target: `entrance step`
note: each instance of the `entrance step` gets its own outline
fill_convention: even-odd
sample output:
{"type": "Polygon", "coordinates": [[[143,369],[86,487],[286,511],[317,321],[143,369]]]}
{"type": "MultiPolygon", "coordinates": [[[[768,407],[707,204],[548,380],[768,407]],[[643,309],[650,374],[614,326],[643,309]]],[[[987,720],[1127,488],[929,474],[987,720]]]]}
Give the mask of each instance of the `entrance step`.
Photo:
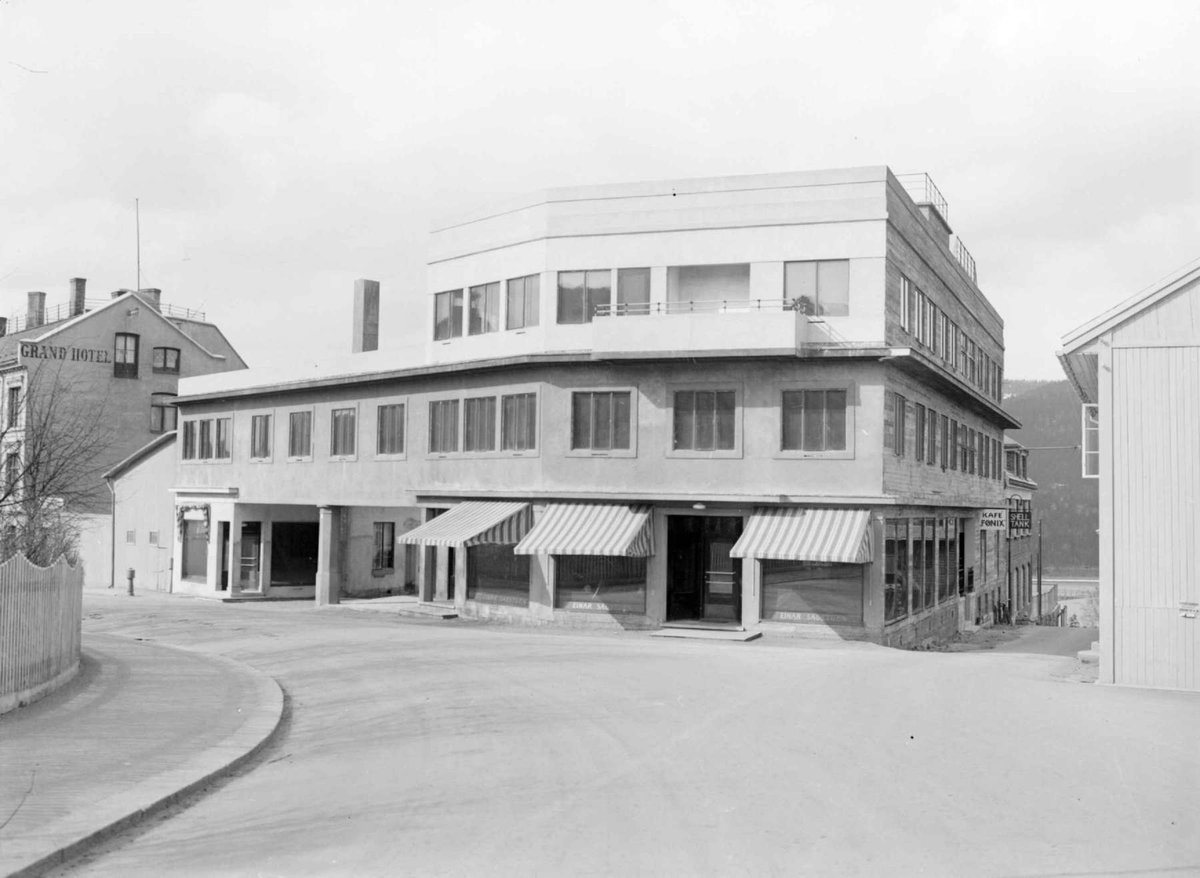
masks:
{"type": "Polygon", "coordinates": [[[305,600],[311,601],[312,597],[302,597],[283,595],[279,596],[273,595],[264,595],[260,592],[242,592],[236,595],[221,596],[220,601],[226,603],[259,602],[270,602],[305,600]]]}
{"type": "Polygon", "coordinates": [[[756,631],[750,632],[739,626],[719,626],[679,625],[672,623],[650,633],[652,637],[660,637],[745,642],[751,641],[761,637],[761,632],[756,631]]]}

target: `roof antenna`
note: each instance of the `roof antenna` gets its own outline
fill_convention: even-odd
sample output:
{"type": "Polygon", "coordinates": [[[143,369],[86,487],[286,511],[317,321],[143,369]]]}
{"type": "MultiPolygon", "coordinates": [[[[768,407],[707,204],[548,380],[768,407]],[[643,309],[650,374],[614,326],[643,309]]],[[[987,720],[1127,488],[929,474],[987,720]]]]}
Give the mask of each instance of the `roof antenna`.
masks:
{"type": "Polygon", "coordinates": [[[135,198],[135,211],[137,262],[137,283],[135,289],[141,290],[140,279],[140,208],[139,199],[135,198]]]}

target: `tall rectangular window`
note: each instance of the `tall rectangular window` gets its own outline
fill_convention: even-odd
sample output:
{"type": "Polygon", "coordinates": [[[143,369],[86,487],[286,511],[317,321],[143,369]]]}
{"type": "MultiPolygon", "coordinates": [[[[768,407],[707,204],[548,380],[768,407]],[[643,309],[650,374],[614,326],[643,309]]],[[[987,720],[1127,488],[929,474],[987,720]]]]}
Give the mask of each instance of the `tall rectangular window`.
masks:
{"type": "Polygon", "coordinates": [[[156,433],[169,432],[175,430],[177,425],[177,409],[173,403],[177,395],[170,393],[157,392],[151,394],[151,418],[150,431],[156,433]]]}
{"type": "Polygon", "coordinates": [[[378,571],[393,570],[395,566],[395,522],[374,522],[374,550],[372,564],[372,569],[378,571]]]}
{"type": "Polygon", "coordinates": [[[967,470],[969,474],[973,475],[977,474],[977,431],[972,428],[968,428],[967,432],[968,458],[968,465],[967,470]]]}
{"type": "Polygon", "coordinates": [[[182,458],[185,460],[193,460],[197,458],[197,421],[188,421],[183,424],[182,447],[182,458]]]}
{"type": "Polygon", "coordinates": [[[959,445],[960,464],[959,468],[962,473],[969,474],[968,465],[969,459],[968,446],[968,427],[964,424],[960,424],[958,441],[959,445]]]}
{"type": "Polygon", "coordinates": [[[953,332],[954,326],[947,315],[943,314],[943,337],[941,354],[943,361],[950,363],[953,359],[954,346],[953,337],[953,332]]]}
{"type": "Polygon", "coordinates": [[[208,419],[198,421],[199,425],[199,445],[198,458],[204,460],[208,460],[213,458],[213,441],[212,432],[213,422],[208,419]]]}
{"type": "Polygon", "coordinates": [[[331,410],[331,433],[330,452],[331,456],[353,456],[356,452],[356,408],[343,408],[331,410]]]}
{"type": "Polygon", "coordinates": [[[537,446],[537,408],[536,393],[525,393],[503,396],[501,403],[501,449],[507,451],[526,451],[535,450],[537,446]]]}
{"type": "Polygon", "coordinates": [[[907,277],[901,276],[900,295],[900,325],[903,330],[911,333],[913,324],[912,320],[913,302],[913,288],[911,282],[907,277]]]}
{"type": "Polygon", "coordinates": [[[474,335],[498,331],[499,325],[500,285],[498,281],[484,285],[469,287],[469,317],[468,334],[474,335]]]}
{"type": "Polygon", "coordinates": [[[231,418],[217,418],[215,421],[215,458],[222,460],[231,459],[231,418]]]}
{"type": "Polygon", "coordinates": [[[251,417],[251,448],[250,455],[251,459],[267,459],[271,457],[271,415],[256,415],[251,417]]]}
{"type": "Polygon", "coordinates": [[[462,336],[463,326],[463,291],[459,289],[435,294],[435,317],[434,340],[444,340],[462,336]]]}
{"type": "Polygon", "coordinates": [[[616,450],[629,450],[631,446],[631,392],[594,391],[572,393],[572,449],[599,451],[616,450]]]}
{"type": "Polygon", "coordinates": [[[429,408],[429,453],[452,453],[459,451],[459,432],[458,428],[459,408],[459,400],[430,401],[429,408]]]}
{"type": "Polygon", "coordinates": [[[942,333],[943,315],[940,309],[935,306],[933,308],[933,331],[931,348],[935,356],[940,356],[942,351],[942,333]]]}
{"type": "Polygon", "coordinates": [[[625,315],[644,315],[649,313],[650,293],[650,268],[645,268],[618,269],[617,313],[625,315]]]}
{"type": "Polygon", "coordinates": [[[19,425],[21,410],[21,396],[22,388],[19,386],[9,386],[7,396],[7,428],[15,428],[19,425]]]}
{"type": "Polygon", "coordinates": [[[463,403],[463,452],[495,451],[496,446],[496,397],[466,398],[463,403]]]}
{"type": "Polygon", "coordinates": [[[915,457],[918,462],[924,462],[926,454],[926,409],[924,405],[920,404],[915,404],[915,422],[914,427],[915,449],[915,457]]]}
{"type": "Polygon", "coordinates": [[[1082,469],[1081,474],[1083,478],[1099,478],[1100,472],[1100,437],[1099,406],[1095,404],[1084,404],[1081,410],[1082,462],[1082,469]]]}
{"type": "Polygon", "coordinates": [[[793,302],[802,313],[823,316],[844,316],[849,314],[849,260],[844,260],[785,262],[785,298],[793,302]]]}
{"type": "Polygon", "coordinates": [[[933,410],[929,408],[927,419],[927,445],[926,449],[927,455],[926,460],[929,465],[936,465],[937,461],[938,441],[938,414],[933,410]]]}
{"type": "Polygon", "coordinates": [[[405,404],[400,404],[378,405],[377,414],[377,437],[376,454],[382,455],[389,454],[403,454],[405,449],[405,404]]]}
{"type": "Polygon", "coordinates": [[[846,450],[846,414],[847,394],[846,390],[798,390],[782,392],[782,450],[816,452],[846,450]]]}
{"type": "Polygon", "coordinates": [[[940,465],[943,470],[947,470],[949,462],[953,460],[953,450],[950,446],[950,441],[949,418],[945,415],[940,415],[940,465]]]}
{"type": "Polygon", "coordinates": [[[884,598],[885,624],[908,616],[908,560],[909,556],[908,535],[908,520],[886,520],[884,524],[885,541],[884,558],[884,598]]]}
{"type": "Polygon", "coordinates": [[[138,360],[139,338],[137,334],[120,332],[115,334],[114,361],[114,377],[138,378],[138,360]]]}
{"type": "Polygon", "coordinates": [[[907,403],[905,398],[899,394],[894,394],[895,406],[893,447],[895,455],[901,457],[905,456],[906,450],[906,411],[907,403]]]}
{"type": "Polygon", "coordinates": [[[676,391],[674,395],[674,449],[679,450],[707,451],[720,450],[733,450],[735,446],[736,393],[732,391],[676,391]]]}
{"type": "Polygon", "coordinates": [[[557,323],[562,324],[575,324],[592,322],[597,306],[611,304],[611,270],[598,270],[558,272],[558,308],[557,323]]]}
{"type": "Polygon", "coordinates": [[[7,454],[5,461],[5,484],[10,492],[16,491],[19,487],[20,473],[21,468],[20,463],[20,455],[14,452],[7,454]]]}
{"type": "Polygon", "coordinates": [[[312,421],[313,413],[309,410],[289,413],[289,426],[288,457],[293,458],[304,458],[312,456],[312,421]]]}
{"type": "Polygon", "coordinates": [[[506,329],[521,329],[538,325],[539,319],[540,275],[535,274],[507,280],[506,329]]]}

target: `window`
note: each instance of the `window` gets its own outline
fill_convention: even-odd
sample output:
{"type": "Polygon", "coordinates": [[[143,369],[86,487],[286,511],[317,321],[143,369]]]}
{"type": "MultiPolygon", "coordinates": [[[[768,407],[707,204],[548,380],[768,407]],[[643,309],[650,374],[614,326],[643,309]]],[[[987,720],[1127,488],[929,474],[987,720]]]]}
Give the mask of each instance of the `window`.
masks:
{"type": "Polygon", "coordinates": [[[205,460],[212,459],[213,453],[212,420],[203,420],[199,422],[199,449],[198,458],[205,460]]]}
{"type": "Polygon", "coordinates": [[[126,544],[132,545],[136,544],[136,530],[130,530],[126,532],[126,544]]]}
{"type": "Polygon", "coordinates": [[[893,447],[895,455],[901,457],[905,456],[906,446],[906,412],[907,402],[901,394],[894,394],[895,406],[893,447]]]}
{"type": "Polygon", "coordinates": [[[529,606],[531,556],[513,554],[513,545],[484,544],[467,547],[467,583],[466,596],[468,600],[516,606],[529,606]]]}
{"type": "Polygon", "coordinates": [[[914,306],[913,299],[913,290],[912,285],[908,278],[901,276],[900,297],[900,325],[903,330],[911,333],[913,324],[912,315],[914,306]]]}
{"type": "Polygon", "coordinates": [[[183,460],[192,460],[197,458],[197,422],[193,421],[184,422],[183,428],[182,455],[183,460]]]}
{"type": "Polygon", "coordinates": [[[404,454],[405,449],[405,404],[389,404],[377,406],[377,436],[376,455],[404,454]]]}
{"type": "Polygon", "coordinates": [[[785,298],[795,303],[802,313],[813,315],[844,316],[849,314],[849,260],[844,260],[785,262],[785,298]]]}
{"type": "Polygon", "coordinates": [[[982,432],[978,432],[977,439],[978,473],[981,477],[986,478],[989,476],[989,456],[990,449],[988,443],[988,438],[982,432]]]}
{"type": "Polygon", "coordinates": [[[555,575],[555,607],[559,609],[588,612],[644,614],[646,605],[647,559],[643,557],[598,556],[553,556],[555,575]]]}
{"type": "Polygon", "coordinates": [[[929,465],[937,465],[938,441],[938,414],[933,410],[929,408],[927,419],[927,437],[926,450],[927,454],[926,461],[929,465]]]}
{"type": "Polygon", "coordinates": [[[928,318],[928,310],[929,302],[927,296],[922,292],[918,291],[917,296],[918,300],[917,329],[916,335],[920,344],[928,346],[929,331],[928,318]]]}
{"type": "Polygon", "coordinates": [[[158,541],[159,533],[156,531],[148,531],[148,543],[151,545],[158,545],[158,541]]]}
{"type": "Polygon", "coordinates": [[[959,433],[960,471],[965,474],[969,473],[968,465],[970,456],[968,452],[969,445],[968,440],[968,429],[965,424],[960,424],[959,433]]]}
{"type": "Polygon", "coordinates": [[[269,459],[271,455],[271,414],[251,416],[251,446],[250,455],[251,459],[269,459]]]}
{"type": "Polygon", "coordinates": [[[531,451],[537,448],[537,396],[533,393],[505,395],[501,399],[501,448],[505,451],[531,451]]]}
{"type": "Polygon", "coordinates": [[[967,376],[969,381],[973,384],[977,384],[977,362],[978,350],[974,341],[968,340],[967,345],[967,376]]]}
{"type": "Polygon", "coordinates": [[[956,471],[959,469],[959,426],[956,419],[950,419],[950,423],[947,446],[947,454],[949,461],[949,469],[956,471]]]}
{"type": "Polygon", "coordinates": [[[884,558],[884,568],[885,592],[884,596],[885,624],[904,618],[908,615],[908,520],[886,520],[884,526],[885,541],[884,558]]]}
{"type": "Polygon", "coordinates": [[[445,340],[462,336],[463,312],[463,291],[459,289],[435,294],[435,317],[434,340],[445,340]]]}
{"type": "Polygon", "coordinates": [[[914,428],[915,438],[915,457],[918,462],[923,462],[926,456],[926,409],[924,405],[920,404],[915,404],[915,424],[914,428]]]}
{"type": "Polygon", "coordinates": [[[942,354],[943,318],[942,311],[934,305],[933,312],[933,331],[931,348],[935,356],[939,356],[942,354]]]}
{"type": "Polygon", "coordinates": [[[154,347],[152,355],[152,371],[156,373],[163,373],[180,374],[180,350],[176,348],[162,347],[154,347]]]}
{"type": "Polygon", "coordinates": [[[131,333],[116,333],[115,338],[114,361],[114,377],[138,378],[138,358],[139,336],[131,333]]]}
{"type": "Polygon", "coordinates": [[[208,522],[204,519],[196,520],[186,519],[182,523],[181,545],[182,549],[181,575],[185,579],[203,582],[207,579],[208,539],[208,522]]]}
{"type": "Polygon", "coordinates": [[[667,273],[668,289],[668,303],[711,303],[714,309],[724,302],[743,302],[749,300],[750,264],[717,264],[719,265],[670,266],[667,273]]]}
{"type": "Polygon", "coordinates": [[[481,452],[494,451],[496,447],[496,398],[492,397],[466,398],[463,403],[463,452],[481,452]]]}
{"type": "Polygon", "coordinates": [[[631,392],[626,392],[593,391],[572,393],[572,449],[582,449],[594,451],[627,450],[631,449],[631,392]]]}
{"type": "Polygon", "coordinates": [[[478,286],[474,286],[469,289],[469,317],[468,334],[475,335],[498,331],[499,325],[500,283],[495,282],[478,286]]]}
{"type": "Polygon", "coordinates": [[[459,407],[459,400],[443,400],[429,402],[429,453],[450,453],[459,451],[458,421],[459,407]]]}
{"type": "Polygon", "coordinates": [[[673,449],[678,450],[701,451],[735,450],[736,398],[735,390],[724,391],[676,391],[674,395],[674,413],[673,449]]]}
{"type": "Polygon", "coordinates": [[[967,427],[967,472],[972,475],[976,475],[977,463],[977,432],[973,429],[967,427]]]}
{"type": "Polygon", "coordinates": [[[312,423],[313,415],[312,411],[300,411],[289,413],[289,431],[288,454],[289,458],[310,458],[312,454],[312,423]]]}
{"type": "Polygon", "coordinates": [[[943,314],[943,337],[941,353],[943,361],[948,363],[952,362],[954,354],[954,325],[950,320],[948,316],[943,314]]]}
{"type": "Polygon", "coordinates": [[[618,283],[617,298],[618,308],[616,313],[624,315],[647,315],[650,310],[650,268],[630,268],[618,270],[618,283]]]}
{"type": "Polygon", "coordinates": [[[1081,411],[1082,425],[1082,478],[1099,478],[1100,472],[1100,430],[1098,404],[1084,404],[1081,411]]]}
{"type": "Polygon", "coordinates": [[[847,450],[847,392],[843,390],[796,390],[782,392],[782,450],[789,451],[822,452],[847,450]]]}
{"type": "Polygon", "coordinates": [[[217,418],[215,421],[215,458],[223,460],[231,459],[231,418],[217,418]]]}
{"type": "Polygon", "coordinates": [[[373,571],[389,571],[394,570],[395,546],[395,522],[374,522],[374,551],[372,565],[373,571]]]}
{"type": "Polygon", "coordinates": [[[940,415],[940,466],[944,472],[948,467],[948,459],[953,460],[953,454],[949,444],[949,438],[951,434],[949,428],[949,418],[945,415],[940,415]]]}
{"type": "Polygon", "coordinates": [[[792,622],[816,622],[857,625],[862,623],[863,565],[857,564],[765,559],[761,562],[762,618],[792,622]]]}
{"type": "Polygon", "coordinates": [[[538,325],[539,319],[540,275],[535,274],[507,280],[506,329],[521,329],[538,325]]]}
{"type": "Polygon", "coordinates": [[[356,454],[356,408],[342,408],[331,410],[331,432],[330,455],[334,457],[348,457],[356,454]]]}
{"type": "Polygon", "coordinates": [[[161,392],[151,393],[150,431],[156,433],[170,432],[177,428],[177,409],[174,404],[175,394],[161,392]]]}
{"type": "Polygon", "coordinates": [[[15,428],[19,425],[21,410],[21,394],[22,388],[19,386],[11,386],[8,388],[7,401],[7,428],[15,428]]]}
{"type": "Polygon", "coordinates": [[[611,270],[599,270],[558,272],[558,308],[557,323],[562,324],[591,323],[598,305],[609,305],[611,301],[611,270]]]}
{"type": "Polygon", "coordinates": [[[7,454],[5,461],[5,483],[10,491],[14,491],[19,487],[20,473],[21,468],[20,461],[20,455],[16,452],[7,454]]]}

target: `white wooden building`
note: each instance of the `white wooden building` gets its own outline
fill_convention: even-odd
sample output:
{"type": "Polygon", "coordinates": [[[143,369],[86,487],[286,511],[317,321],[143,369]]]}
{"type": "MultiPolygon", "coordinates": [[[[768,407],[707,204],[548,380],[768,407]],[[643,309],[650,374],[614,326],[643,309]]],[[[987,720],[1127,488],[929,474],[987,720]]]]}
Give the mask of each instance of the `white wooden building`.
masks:
{"type": "Polygon", "coordinates": [[[1083,401],[1083,475],[1099,479],[1100,587],[1100,682],[1200,691],[1200,423],[1200,262],[1079,327],[1065,337],[1059,361],[1083,401]]]}

